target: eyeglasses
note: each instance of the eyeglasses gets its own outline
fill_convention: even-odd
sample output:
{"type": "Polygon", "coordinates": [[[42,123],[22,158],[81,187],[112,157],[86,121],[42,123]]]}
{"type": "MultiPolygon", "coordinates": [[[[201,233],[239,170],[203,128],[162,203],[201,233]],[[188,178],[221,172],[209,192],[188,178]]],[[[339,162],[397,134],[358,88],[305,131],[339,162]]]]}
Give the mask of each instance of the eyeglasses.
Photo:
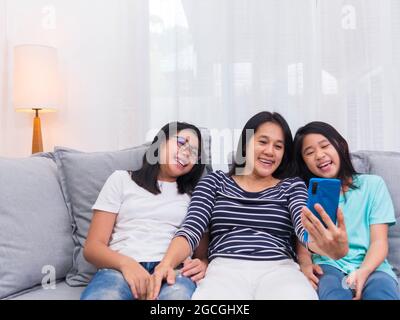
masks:
{"type": "Polygon", "coordinates": [[[192,160],[198,160],[199,154],[198,149],[191,146],[188,142],[186,138],[181,136],[176,136],[177,141],[177,145],[180,151],[186,150],[188,149],[192,160]]]}

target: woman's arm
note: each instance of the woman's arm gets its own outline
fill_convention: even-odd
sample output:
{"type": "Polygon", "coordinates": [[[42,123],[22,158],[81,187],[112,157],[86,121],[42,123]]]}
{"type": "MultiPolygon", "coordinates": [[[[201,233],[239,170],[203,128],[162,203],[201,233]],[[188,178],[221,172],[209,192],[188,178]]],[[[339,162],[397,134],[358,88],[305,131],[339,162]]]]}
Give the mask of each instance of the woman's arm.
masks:
{"type": "Polygon", "coordinates": [[[312,259],[311,254],[299,241],[296,241],[296,252],[300,268],[304,275],[306,276],[313,287],[316,290],[318,286],[319,280],[316,274],[322,275],[324,273],[323,272],[320,266],[313,263],[312,259]]]}
{"type": "Polygon", "coordinates": [[[201,180],[195,189],[189,206],[188,213],[181,228],[176,232],[175,237],[172,241],[164,257],[160,263],[155,269],[148,287],[148,299],[156,299],[159,293],[161,286],[162,280],[166,279],[169,284],[175,283],[175,274],[174,269],[182,262],[191,255],[198,246],[209,224],[211,217],[215,201],[216,189],[216,178],[212,173],[201,180]]]}
{"type": "Polygon", "coordinates": [[[194,252],[193,257],[185,260],[183,268],[181,269],[182,275],[186,277],[190,277],[192,281],[197,282],[204,278],[208,265],[208,254],[209,236],[209,232],[206,232],[203,236],[201,240],[199,245],[194,252]]]}
{"type": "Polygon", "coordinates": [[[137,262],[131,258],[114,251],[109,248],[109,243],[116,219],[117,215],[109,212],[94,210],[93,218],[89,230],[83,253],[86,260],[94,265],[98,268],[108,268],[120,271],[129,285],[135,298],[138,299],[145,299],[147,292],[147,284],[150,274],[137,262]]]}
{"type": "Polygon", "coordinates": [[[195,258],[199,259],[203,261],[208,261],[208,255],[209,237],[209,232],[205,232],[198,246],[195,250],[193,256],[193,258],[195,258]]]}
{"type": "Polygon", "coordinates": [[[350,274],[347,280],[347,284],[351,287],[355,288],[356,292],[355,300],[361,299],[361,296],[364,285],[371,273],[372,273],[383,263],[387,256],[388,252],[388,224],[375,224],[370,226],[370,245],[366,255],[362,264],[359,269],[350,274]]]}

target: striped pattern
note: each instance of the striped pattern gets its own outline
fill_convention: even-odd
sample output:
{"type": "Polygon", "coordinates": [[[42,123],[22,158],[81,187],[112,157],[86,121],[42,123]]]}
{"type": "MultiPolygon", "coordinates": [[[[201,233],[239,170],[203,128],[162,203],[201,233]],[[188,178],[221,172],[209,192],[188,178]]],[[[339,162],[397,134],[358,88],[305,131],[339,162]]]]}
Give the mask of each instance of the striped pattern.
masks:
{"type": "Polygon", "coordinates": [[[301,208],[306,205],[307,197],[307,190],[303,181],[298,178],[290,178],[282,180],[277,186],[267,189],[261,192],[251,193],[245,191],[238,186],[234,180],[221,171],[217,171],[209,174],[201,180],[195,189],[186,217],[181,228],[176,232],[175,237],[182,236],[187,239],[193,251],[197,246],[204,232],[209,228],[211,237],[209,248],[209,259],[220,257],[253,260],[280,260],[296,257],[292,243],[295,235],[304,243],[304,229],[301,223],[301,208]]]}

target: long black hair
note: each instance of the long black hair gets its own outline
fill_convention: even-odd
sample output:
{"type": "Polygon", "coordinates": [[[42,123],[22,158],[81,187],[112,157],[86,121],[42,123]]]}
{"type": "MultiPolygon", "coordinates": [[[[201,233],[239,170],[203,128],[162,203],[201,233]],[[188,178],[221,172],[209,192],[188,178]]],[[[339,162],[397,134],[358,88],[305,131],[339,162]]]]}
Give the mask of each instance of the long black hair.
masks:
{"type": "Polygon", "coordinates": [[[296,174],[302,178],[308,186],[310,178],[316,177],[308,168],[304,161],[302,154],[303,141],[306,135],[311,134],[319,134],[323,136],[331,143],[338,153],[340,160],[340,166],[337,178],[341,180],[343,186],[347,186],[353,189],[358,188],[351,182],[350,182],[353,175],[357,174],[356,170],[355,170],[350,157],[350,153],[347,141],[343,137],[334,127],[324,122],[314,121],[298,129],[294,139],[294,146],[295,162],[296,174]]]}
{"type": "Polygon", "coordinates": [[[269,122],[275,123],[281,127],[284,134],[284,154],[281,163],[277,169],[272,175],[274,178],[281,179],[289,177],[293,175],[293,160],[292,156],[293,148],[293,140],[290,128],[286,120],[278,113],[265,111],[257,114],[250,118],[243,128],[239,141],[235,159],[232,167],[228,174],[230,177],[236,174],[238,168],[244,168],[246,164],[246,154],[248,142],[262,124],[269,122]]]}
{"type": "Polygon", "coordinates": [[[130,171],[131,178],[134,182],[148,191],[156,195],[161,193],[158,183],[158,178],[160,171],[160,148],[162,143],[168,141],[172,135],[186,129],[191,129],[196,133],[199,143],[199,149],[198,160],[190,172],[177,178],[177,182],[178,192],[181,194],[192,194],[195,186],[199,181],[203,173],[205,166],[201,161],[203,152],[201,132],[196,126],[183,122],[171,122],[160,129],[143,157],[143,161],[142,168],[136,171],[130,171]]]}

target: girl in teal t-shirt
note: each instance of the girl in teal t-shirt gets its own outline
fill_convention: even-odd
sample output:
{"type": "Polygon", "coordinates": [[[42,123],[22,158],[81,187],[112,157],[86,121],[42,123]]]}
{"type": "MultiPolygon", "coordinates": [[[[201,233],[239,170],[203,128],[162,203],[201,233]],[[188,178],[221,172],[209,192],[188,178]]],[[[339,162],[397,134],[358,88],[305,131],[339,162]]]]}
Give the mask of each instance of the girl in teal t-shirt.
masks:
{"type": "MultiPolygon", "coordinates": [[[[399,300],[399,290],[397,278],[386,258],[388,251],[388,227],[396,223],[394,210],[390,195],[383,179],[379,176],[363,174],[357,174],[351,162],[348,145],[345,139],[330,125],[322,122],[312,122],[298,130],[295,137],[295,154],[298,173],[308,184],[310,178],[314,177],[327,178],[336,178],[342,180],[342,189],[338,211],[343,212],[348,238],[349,250],[346,256],[338,260],[334,260],[328,257],[315,254],[311,256],[304,247],[298,246],[298,258],[302,270],[317,290],[320,300],[362,299],[367,300],[399,300]]],[[[306,229],[310,222],[303,218],[304,225],[306,229]]],[[[319,232],[325,232],[322,223],[319,232]]]]}

